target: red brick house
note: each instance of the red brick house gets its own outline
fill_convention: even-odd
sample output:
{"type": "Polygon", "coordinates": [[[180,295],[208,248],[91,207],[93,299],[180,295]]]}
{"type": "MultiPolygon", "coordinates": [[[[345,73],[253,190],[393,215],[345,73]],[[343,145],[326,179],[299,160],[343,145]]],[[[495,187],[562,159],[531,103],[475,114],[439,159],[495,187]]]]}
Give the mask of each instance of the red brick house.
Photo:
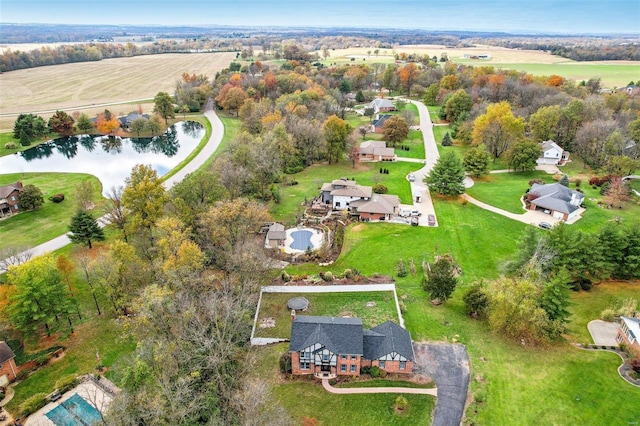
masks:
{"type": "Polygon", "coordinates": [[[358,200],[350,203],[350,214],[353,216],[358,216],[360,221],[366,221],[391,220],[393,216],[397,214],[400,203],[400,199],[396,195],[374,194],[369,200],[358,200]]]}
{"type": "Polygon", "coordinates": [[[4,341],[0,341],[0,386],[5,386],[10,383],[14,381],[18,372],[18,369],[14,361],[15,355],[9,346],[4,341]]]}
{"type": "Polygon", "coordinates": [[[358,161],[370,161],[374,162],[381,161],[396,161],[395,149],[386,147],[386,142],[382,141],[374,141],[370,140],[362,143],[358,152],[358,161]]]}
{"type": "Polygon", "coordinates": [[[620,327],[616,339],[619,344],[626,344],[631,350],[635,352],[637,356],[640,356],[640,318],[620,317],[620,327]]]}
{"type": "Polygon", "coordinates": [[[0,217],[10,215],[19,212],[19,193],[23,186],[23,184],[19,181],[12,184],[0,186],[0,217]]]}
{"type": "Polygon", "coordinates": [[[390,373],[411,373],[413,369],[414,355],[411,338],[408,331],[390,321],[368,330],[363,328],[361,319],[311,316],[296,316],[292,322],[290,348],[292,371],[294,375],[312,374],[316,377],[334,377],[338,375],[359,376],[361,368],[376,366],[390,373]]]}

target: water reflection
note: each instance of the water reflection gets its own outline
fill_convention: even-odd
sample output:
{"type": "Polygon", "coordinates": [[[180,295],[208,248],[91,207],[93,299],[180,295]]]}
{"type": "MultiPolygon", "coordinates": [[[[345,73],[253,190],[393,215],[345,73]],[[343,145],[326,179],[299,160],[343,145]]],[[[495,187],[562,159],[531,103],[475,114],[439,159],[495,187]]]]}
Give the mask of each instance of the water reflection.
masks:
{"type": "Polygon", "coordinates": [[[122,138],[115,136],[96,136],[84,135],[55,139],[11,156],[0,157],[0,173],[39,172],[68,172],[89,173],[98,177],[102,183],[104,192],[114,185],[123,185],[134,165],[141,163],[150,165],[162,176],[188,156],[198,144],[204,135],[205,129],[200,123],[188,121],[177,123],[169,128],[164,134],[150,138],[122,138]]]}

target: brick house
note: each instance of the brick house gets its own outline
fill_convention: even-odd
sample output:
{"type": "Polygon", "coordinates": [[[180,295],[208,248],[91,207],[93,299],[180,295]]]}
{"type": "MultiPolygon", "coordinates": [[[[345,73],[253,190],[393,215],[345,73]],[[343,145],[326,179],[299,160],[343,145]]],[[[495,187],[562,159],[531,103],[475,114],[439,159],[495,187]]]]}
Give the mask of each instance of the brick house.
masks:
{"type": "Polygon", "coordinates": [[[298,316],[293,318],[289,351],[291,355],[292,373],[296,375],[312,374],[316,377],[334,377],[338,375],[359,376],[361,368],[376,366],[390,373],[411,373],[413,369],[414,357],[412,342],[409,332],[392,322],[388,321],[369,330],[363,328],[361,318],[346,318],[311,316],[298,316]]]}
{"type": "Polygon", "coordinates": [[[358,151],[358,161],[376,162],[379,161],[395,161],[396,157],[394,148],[388,148],[385,141],[375,141],[371,140],[369,141],[362,142],[358,151]]]}
{"type": "Polygon", "coordinates": [[[557,219],[565,221],[570,220],[577,216],[580,211],[580,207],[584,199],[584,194],[570,189],[559,183],[549,184],[540,184],[534,183],[531,188],[527,196],[530,203],[529,210],[541,210],[557,219]]]}
{"type": "Polygon", "coordinates": [[[11,348],[7,345],[5,341],[0,341],[0,386],[5,386],[10,383],[14,381],[18,372],[18,369],[14,361],[15,355],[11,348]]]}
{"type": "Polygon", "coordinates": [[[384,114],[376,117],[376,119],[372,122],[370,130],[375,133],[382,133],[384,124],[388,119],[392,117],[393,116],[388,114],[384,114]]]}
{"type": "Polygon", "coordinates": [[[23,184],[19,181],[8,185],[0,186],[0,217],[10,215],[19,212],[19,193],[23,186],[23,184]]]}
{"type": "Polygon", "coordinates": [[[317,202],[334,210],[348,210],[351,215],[365,221],[390,220],[392,216],[396,214],[401,201],[396,195],[384,194],[375,194],[372,187],[357,185],[355,181],[342,178],[331,182],[323,184],[320,195],[317,202]]]}
{"type": "Polygon", "coordinates": [[[620,326],[615,340],[620,344],[624,343],[633,351],[635,352],[637,356],[640,356],[640,318],[620,317],[620,326]]]}
{"type": "Polygon", "coordinates": [[[396,107],[393,102],[389,99],[385,98],[376,98],[365,106],[373,109],[375,114],[379,114],[377,113],[382,112],[396,111],[396,107]]]}
{"type": "Polygon", "coordinates": [[[358,216],[361,221],[391,220],[392,216],[397,214],[400,203],[400,199],[396,195],[375,194],[368,200],[359,200],[351,202],[350,207],[350,212],[352,216],[358,216]]]}

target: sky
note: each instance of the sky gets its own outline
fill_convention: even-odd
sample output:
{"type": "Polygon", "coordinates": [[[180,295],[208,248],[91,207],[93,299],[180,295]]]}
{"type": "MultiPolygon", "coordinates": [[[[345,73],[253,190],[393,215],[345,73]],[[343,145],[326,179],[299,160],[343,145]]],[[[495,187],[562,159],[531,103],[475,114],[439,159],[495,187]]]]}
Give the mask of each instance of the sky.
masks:
{"type": "Polygon", "coordinates": [[[278,26],[395,28],[433,30],[463,30],[523,33],[594,34],[621,33],[640,33],[640,0],[447,0],[322,0],[152,0],[99,0],[0,0],[0,23],[98,24],[129,25],[215,25],[278,26]]]}

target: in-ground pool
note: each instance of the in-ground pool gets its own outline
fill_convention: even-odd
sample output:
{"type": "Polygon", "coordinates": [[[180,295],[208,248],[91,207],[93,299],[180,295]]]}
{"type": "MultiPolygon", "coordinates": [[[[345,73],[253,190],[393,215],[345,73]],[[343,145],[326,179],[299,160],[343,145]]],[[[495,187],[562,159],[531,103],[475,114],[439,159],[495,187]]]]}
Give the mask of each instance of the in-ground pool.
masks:
{"type": "Polygon", "coordinates": [[[72,396],[47,413],[46,416],[57,426],[88,426],[101,424],[102,418],[98,410],[76,393],[72,396]]]}
{"type": "Polygon", "coordinates": [[[291,232],[291,236],[293,240],[289,246],[291,248],[295,250],[299,250],[304,251],[309,249],[312,250],[314,249],[314,245],[311,241],[311,237],[315,234],[310,230],[304,229],[306,230],[298,230],[291,232]]]}

